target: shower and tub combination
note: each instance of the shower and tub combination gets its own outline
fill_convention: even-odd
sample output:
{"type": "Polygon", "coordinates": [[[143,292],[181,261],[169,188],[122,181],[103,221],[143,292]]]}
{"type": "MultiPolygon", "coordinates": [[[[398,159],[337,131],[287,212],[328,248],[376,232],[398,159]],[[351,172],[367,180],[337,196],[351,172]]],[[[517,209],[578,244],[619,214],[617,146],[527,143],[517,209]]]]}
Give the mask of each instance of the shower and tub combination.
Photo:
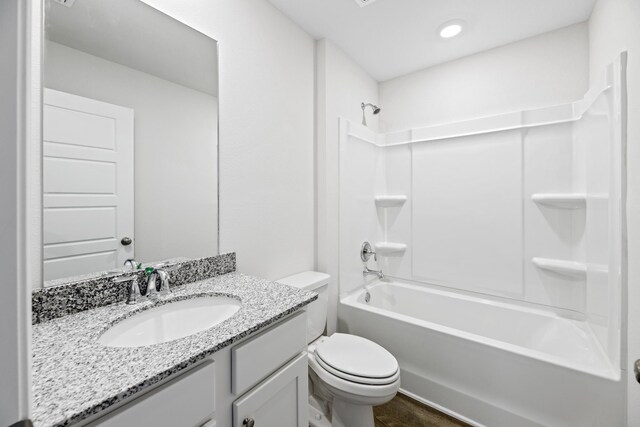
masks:
{"type": "Polygon", "coordinates": [[[621,358],[624,183],[624,73],[621,58],[613,64],[580,102],[386,134],[377,133],[357,123],[340,120],[340,287],[339,328],[370,339],[387,348],[400,362],[402,392],[477,426],[578,426],[623,425],[625,396],[621,358]],[[371,242],[368,254],[376,253],[377,260],[362,257],[364,241],[371,242]],[[385,274],[366,274],[362,271],[382,270],[385,274]]]}

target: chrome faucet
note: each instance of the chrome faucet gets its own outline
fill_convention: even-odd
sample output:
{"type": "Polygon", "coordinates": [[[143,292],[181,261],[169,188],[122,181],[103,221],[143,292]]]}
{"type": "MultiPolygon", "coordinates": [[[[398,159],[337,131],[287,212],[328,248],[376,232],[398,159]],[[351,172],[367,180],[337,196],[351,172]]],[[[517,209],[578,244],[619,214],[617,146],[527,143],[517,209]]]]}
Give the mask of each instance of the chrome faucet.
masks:
{"type": "Polygon", "coordinates": [[[380,270],[372,270],[368,268],[366,264],[369,260],[372,255],[375,261],[377,261],[377,256],[376,252],[372,248],[369,242],[365,241],[361,247],[360,256],[362,261],[364,265],[363,276],[365,277],[368,275],[377,275],[379,279],[383,279],[385,274],[380,270]]]}
{"type": "Polygon", "coordinates": [[[162,269],[154,269],[149,275],[147,279],[146,290],[145,295],[150,299],[155,299],[160,294],[166,294],[171,292],[169,284],[169,276],[168,272],[162,269]],[[157,283],[158,279],[160,281],[160,285],[158,289],[157,283]]]}
{"type": "Polygon", "coordinates": [[[376,276],[380,279],[384,279],[384,275],[382,271],[380,270],[375,270],[369,269],[365,264],[363,272],[363,276],[372,275],[378,275],[376,276]]]}

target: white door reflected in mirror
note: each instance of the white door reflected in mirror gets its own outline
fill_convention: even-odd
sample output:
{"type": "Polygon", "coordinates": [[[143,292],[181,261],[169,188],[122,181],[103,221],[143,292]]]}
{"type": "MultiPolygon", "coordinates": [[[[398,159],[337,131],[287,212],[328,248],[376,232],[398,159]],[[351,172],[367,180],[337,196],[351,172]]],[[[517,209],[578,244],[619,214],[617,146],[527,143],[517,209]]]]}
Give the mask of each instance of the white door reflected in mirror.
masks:
{"type": "Polygon", "coordinates": [[[43,112],[43,218],[44,227],[43,274],[45,281],[120,268],[127,259],[134,257],[134,245],[122,245],[117,236],[133,235],[134,229],[134,110],[55,90],[45,89],[43,112]]]}

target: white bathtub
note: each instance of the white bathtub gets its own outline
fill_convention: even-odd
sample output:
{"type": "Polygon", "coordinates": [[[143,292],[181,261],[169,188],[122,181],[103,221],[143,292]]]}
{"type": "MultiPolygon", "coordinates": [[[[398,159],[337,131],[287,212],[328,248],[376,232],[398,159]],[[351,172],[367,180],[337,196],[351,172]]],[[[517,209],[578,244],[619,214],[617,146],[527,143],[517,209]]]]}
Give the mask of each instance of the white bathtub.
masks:
{"type": "Polygon", "coordinates": [[[365,289],[341,299],[340,312],[340,329],[376,341],[394,354],[400,363],[402,387],[404,392],[472,424],[491,427],[549,426],[558,427],[583,427],[592,426],[615,427],[624,425],[624,390],[619,369],[611,364],[586,323],[561,317],[546,311],[473,297],[412,284],[381,282],[367,287],[371,301],[365,302],[365,289]]]}

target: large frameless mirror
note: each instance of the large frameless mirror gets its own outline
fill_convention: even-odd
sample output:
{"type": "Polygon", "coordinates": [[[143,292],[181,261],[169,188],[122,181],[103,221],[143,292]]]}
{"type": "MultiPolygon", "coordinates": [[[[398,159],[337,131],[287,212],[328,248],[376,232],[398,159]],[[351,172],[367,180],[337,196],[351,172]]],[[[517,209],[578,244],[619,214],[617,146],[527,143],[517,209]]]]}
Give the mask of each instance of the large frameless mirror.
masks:
{"type": "Polygon", "coordinates": [[[132,258],[141,263],[153,263],[179,258],[193,258],[215,255],[218,251],[218,50],[216,41],[138,0],[46,0],[45,36],[42,163],[43,171],[43,282],[47,286],[83,277],[107,274],[122,270],[124,261],[132,258]]]}

